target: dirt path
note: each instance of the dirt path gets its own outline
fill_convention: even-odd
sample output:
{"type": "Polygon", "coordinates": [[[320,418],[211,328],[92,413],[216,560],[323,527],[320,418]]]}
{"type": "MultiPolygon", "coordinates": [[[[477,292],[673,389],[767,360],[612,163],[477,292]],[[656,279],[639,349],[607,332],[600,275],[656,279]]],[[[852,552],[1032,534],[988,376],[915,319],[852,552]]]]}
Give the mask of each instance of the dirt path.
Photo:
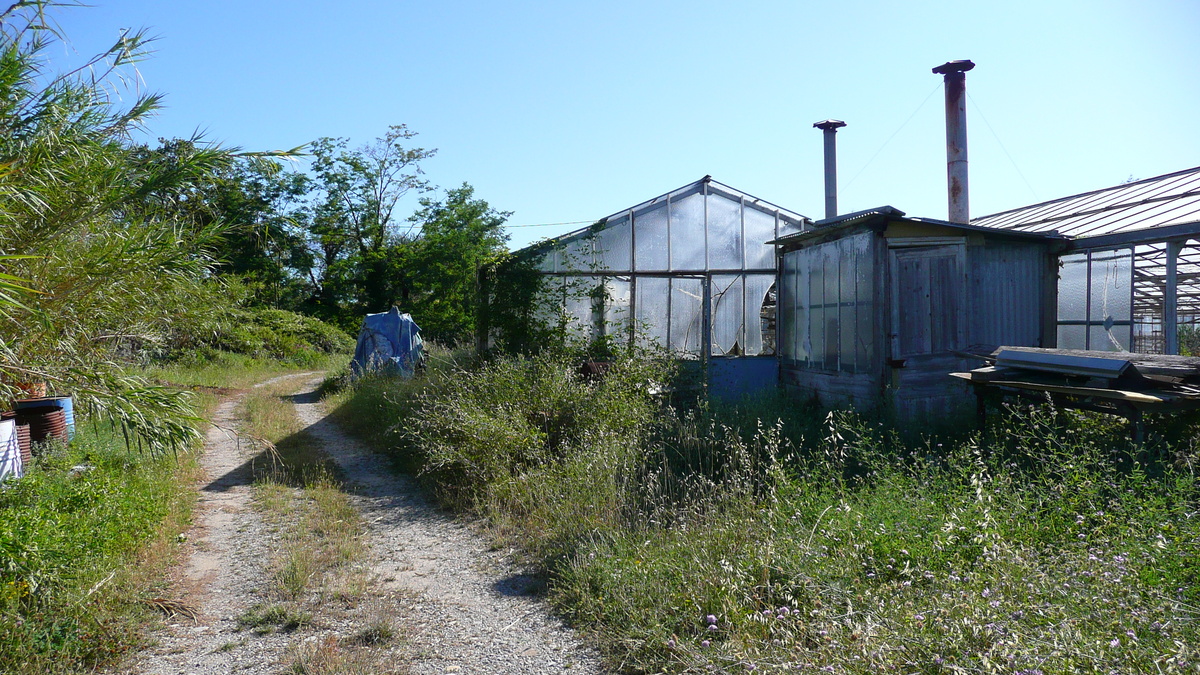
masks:
{"type": "MultiPolygon", "coordinates": [[[[595,653],[581,647],[571,632],[547,614],[545,605],[535,596],[537,580],[512,568],[502,552],[491,551],[477,532],[437,511],[407,477],[393,475],[382,461],[326,419],[314,391],[321,381],[318,373],[285,376],[297,379],[296,411],[307,431],[341,467],[354,490],[352,500],[367,522],[374,611],[387,614],[407,638],[391,648],[393,672],[441,673],[601,673],[595,653]]],[[[316,617],[311,626],[289,633],[256,634],[241,628],[237,620],[250,606],[264,601],[265,569],[276,535],[251,506],[252,460],[259,450],[227,431],[236,426],[237,398],[220,405],[207,439],[203,465],[209,479],[198,486],[201,496],[188,539],[188,562],[180,569],[177,591],[196,612],[196,621],[177,615],[157,637],[157,645],[132,659],[126,671],[148,675],[183,673],[281,673],[287,652],[305,641],[332,643],[346,639],[356,622],[342,611],[316,617]]]]}

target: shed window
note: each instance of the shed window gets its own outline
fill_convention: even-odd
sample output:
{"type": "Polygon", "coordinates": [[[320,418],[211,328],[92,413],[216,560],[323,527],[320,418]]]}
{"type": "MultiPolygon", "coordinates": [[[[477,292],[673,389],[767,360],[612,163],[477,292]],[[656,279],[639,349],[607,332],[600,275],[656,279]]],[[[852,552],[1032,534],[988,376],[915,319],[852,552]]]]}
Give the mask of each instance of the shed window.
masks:
{"type": "Polygon", "coordinates": [[[1061,256],[1058,289],[1057,344],[1059,348],[1110,351],[1129,351],[1132,339],[1132,249],[1091,251],[1061,256]]]}
{"type": "Polygon", "coordinates": [[[790,363],[813,369],[856,373],[868,371],[875,354],[875,289],[871,234],[866,233],[787,253],[783,257],[783,284],[780,290],[780,306],[788,309],[781,311],[779,348],[781,356],[790,363]]]}

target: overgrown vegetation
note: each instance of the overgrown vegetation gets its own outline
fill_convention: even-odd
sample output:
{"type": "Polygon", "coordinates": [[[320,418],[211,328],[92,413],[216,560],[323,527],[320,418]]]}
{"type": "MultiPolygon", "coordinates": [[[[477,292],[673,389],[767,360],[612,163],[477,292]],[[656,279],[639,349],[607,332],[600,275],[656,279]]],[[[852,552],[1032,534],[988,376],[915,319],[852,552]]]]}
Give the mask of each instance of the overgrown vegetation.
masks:
{"type": "Polygon", "coordinates": [[[907,442],[878,422],[846,412],[818,413],[782,396],[748,400],[737,406],[671,404],[657,395],[666,370],[642,361],[619,361],[606,377],[592,382],[576,374],[574,360],[544,356],[499,358],[470,370],[444,361],[425,378],[407,382],[364,380],[340,396],[341,415],[406,465],[419,469],[446,503],[475,510],[548,572],[550,599],[567,618],[596,638],[614,667],[627,672],[749,672],[811,668],[819,672],[992,672],[1019,673],[1196,672],[1200,582],[1200,455],[1189,433],[1132,449],[1122,427],[1106,418],[1025,408],[1014,410],[985,433],[907,442]]]}
{"type": "Polygon", "coordinates": [[[157,596],[164,592],[160,576],[171,558],[176,535],[185,530],[192,499],[177,488],[191,479],[194,464],[186,457],[180,463],[170,456],[148,457],[126,446],[118,431],[84,424],[69,449],[60,445],[45,447],[23,479],[0,488],[0,638],[0,671],[8,673],[43,673],[76,672],[115,659],[139,641],[141,625],[155,617],[157,596]]]}

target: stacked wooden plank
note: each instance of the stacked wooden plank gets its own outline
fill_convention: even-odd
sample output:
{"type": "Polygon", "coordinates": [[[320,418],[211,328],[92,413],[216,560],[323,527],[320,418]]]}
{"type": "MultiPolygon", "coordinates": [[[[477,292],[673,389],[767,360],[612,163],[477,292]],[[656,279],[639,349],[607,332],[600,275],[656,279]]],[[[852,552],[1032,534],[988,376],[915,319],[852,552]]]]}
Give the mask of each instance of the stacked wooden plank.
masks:
{"type": "Polygon", "coordinates": [[[966,372],[950,373],[954,377],[969,381],[981,393],[988,389],[1014,393],[1026,392],[1050,397],[1052,401],[1072,407],[1100,410],[1128,416],[1129,412],[1166,412],[1200,407],[1200,358],[1149,354],[1018,347],[1001,347],[983,358],[989,365],[966,372]]]}

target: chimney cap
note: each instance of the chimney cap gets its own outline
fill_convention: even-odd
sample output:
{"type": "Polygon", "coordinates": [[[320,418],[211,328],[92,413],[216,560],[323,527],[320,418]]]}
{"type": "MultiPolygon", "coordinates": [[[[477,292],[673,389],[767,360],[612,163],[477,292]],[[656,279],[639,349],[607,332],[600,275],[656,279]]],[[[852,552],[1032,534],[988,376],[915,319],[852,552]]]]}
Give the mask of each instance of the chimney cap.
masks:
{"type": "Polygon", "coordinates": [[[828,119],[813,124],[813,128],[818,128],[824,130],[835,130],[839,128],[847,126],[844,121],[832,119],[828,119]]]}
{"type": "Polygon", "coordinates": [[[934,74],[949,74],[955,72],[965,72],[974,68],[975,64],[969,60],[954,60],[931,69],[934,74]]]}

